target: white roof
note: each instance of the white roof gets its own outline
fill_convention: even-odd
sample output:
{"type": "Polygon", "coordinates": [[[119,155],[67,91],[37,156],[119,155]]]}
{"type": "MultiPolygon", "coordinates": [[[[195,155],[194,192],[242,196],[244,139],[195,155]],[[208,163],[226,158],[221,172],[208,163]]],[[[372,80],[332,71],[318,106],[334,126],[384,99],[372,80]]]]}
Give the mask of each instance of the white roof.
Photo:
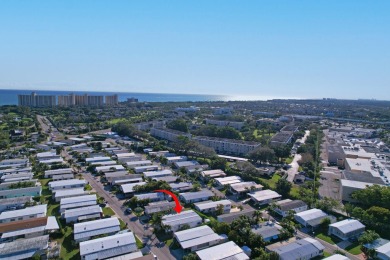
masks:
{"type": "Polygon", "coordinates": [[[86,162],[89,163],[89,162],[104,161],[111,161],[111,158],[110,157],[106,157],[100,156],[101,157],[86,158],[86,162]]]}
{"type": "Polygon", "coordinates": [[[124,193],[130,193],[135,191],[133,190],[136,185],[140,185],[141,186],[146,184],[146,182],[136,182],[138,183],[133,183],[125,184],[121,185],[121,188],[124,193]]]}
{"type": "Polygon", "coordinates": [[[108,218],[91,221],[80,223],[78,223],[74,224],[74,233],[79,233],[88,231],[96,229],[114,225],[120,225],[119,219],[116,217],[110,217],[112,218],[108,218]]]}
{"type": "Polygon", "coordinates": [[[300,212],[295,214],[295,216],[302,218],[304,221],[308,221],[310,220],[328,216],[326,213],[319,209],[314,208],[312,209],[300,212]]]}
{"type": "Polygon", "coordinates": [[[280,198],[282,196],[276,192],[272,190],[263,190],[261,191],[257,191],[252,193],[248,193],[248,195],[257,201],[262,201],[270,199],[280,198]]]}
{"type": "Polygon", "coordinates": [[[203,210],[211,208],[215,208],[219,205],[221,204],[225,206],[226,205],[231,205],[231,201],[229,200],[222,200],[218,201],[206,201],[202,202],[194,203],[194,206],[198,208],[198,209],[202,211],[203,210]]]}
{"type": "Polygon", "coordinates": [[[352,171],[358,171],[371,172],[371,168],[372,166],[369,159],[355,158],[357,159],[351,158],[346,158],[346,161],[348,165],[352,171]]]}
{"type": "Polygon", "coordinates": [[[196,227],[194,228],[176,232],[174,234],[178,242],[179,242],[183,249],[185,249],[200,245],[214,241],[220,240],[225,238],[225,236],[221,236],[217,234],[208,226],[199,226],[201,227],[196,227]]]}
{"type": "Polygon", "coordinates": [[[63,197],[69,195],[80,195],[85,194],[87,193],[83,190],[85,189],[81,187],[79,188],[69,189],[59,190],[55,191],[55,198],[59,197],[63,197]]]}
{"type": "Polygon", "coordinates": [[[228,176],[230,177],[216,178],[214,179],[217,181],[222,185],[228,185],[241,182],[241,178],[238,176],[228,176]]]}
{"type": "Polygon", "coordinates": [[[110,170],[111,168],[115,168],[117,170],[124,170],[125,168],[121,165],[110,165],[108,166],[104,166],[96,167],[96,170],[97,172],[106,170],[110,170]]]}
{"type": "Polygon", "coordinates": [[[173,226],[178,225],[195,222],[202,222],[202,218],[195,212],[192,210],[186,210],[188,211],[183,211],[179,214],[174,214],[164,215],[162,218],[162,223],[165,225],[173,226]]]}
{"type": "Polygon", "coordinates": [[[81,184],[85,185],[86,183],[86,181],[85,180],[73,179],[69,179],[71,180],[67,180],[55,181],[49,182],[50,189],[51,188],[60,187],[72,185],[81,185],[81,184]]]}
{"type": "Polygon", "coordinates": [[[249,258],[244,252],[241,248],[232,241],[205,249],[196,252],[196,253],[201,260],[219,260],[224,259],[245,260],[249,260],[249,258]]]}
{"type": "Polygon", "coordinates": [[[362,223],[357,220],[353,219],[347,219],[328,225],[338,229],[345,234],[353,231],[358,229],[365,228],[365,227],[362,223]]]}
{"type": "Polygon", "coordinates": [[[215,169],[217,170],[208,170],[202,171],[202,175],[205,176],[213,176],[217,175],[217,176],[221,175],[225,175],[227,174],[223,171],[219,169],[215,169]]]}
{"type": "Polygon", "coordinates": [[[0,215],[0,221],[7,219],[9,219],[21,217],[25,216],[38,214],[42,214],[46,215],[47,209],[47,204],[42,204],[44,205],[40,205],[24,208],[26,209],[15,210],[2,212],[0,215]]]}
{"type": "Polygon", "coordinates": [[[118,159],[120,158],[129,157],[134,157],[135,155],[135,153],[129,152],[127,153],[115,153],[118,159]]]}
{"type": "Polygon", "coordinates": [[[128,233],[118,234],[114,235],[82,242],[80,244],[80,255],[83,256],[91,254],[110,249],[112,249],[123,246],[128,246],[135,247],[134,251],[137,249],[136,244],[135,238],[132,232],[126,232],[128,233]]]}
{"type": "Polygon", "coordinates": [[[263,186],[252,181],[247,181],[249,182],[243,182],[232,184],[230,185],[232,189],[233,189],[239,192],[241,191],[245,191],[246,189],[244,188],[248,188],[250,192],[250,188],[252,187],[255,187],[255,189],[259,189],[263,188],[263,186]]]}
{"type": "Polygon", "coordinates": [[[45,176],[48,175],[64,174],[65,173],[72,173],[73,170],[70,168],[64,168],[60,169],[50,170],[45,171],[45,176]]]}
{"type": "Polygon", "coordinates": [[[377,252],[385,255],[389,257],[390,257],[390,242],[388,243],[387,243],[381,246],[376,249],[377,252]]]}
{"type": "Polygon", "coordinates": [[[97,196],[94,194],[90,194],[92,195],[74,196],[76,197],[65,198],[61,199],[60,205],[62,206],[68,204],[79,203],[87,201],[95,201],[97,200],[97,196]]]}
{"type": "Polygon", "coordinates": [[[90,206],[78,208],[65,210],[64,217],[66,218],[78,216],[89,215],[99,213],[103,211],[99,205],[92,205],[94,206],[90,206]]]}
{"type": "Polygon", "coordinates": [[[143,173],[144,175],[144,177],[149,178],[157,177],[162,176],[166,176],[173,175],[172,171],[167,169],[166,170],[156,171],[147,171],[143,173]]]}

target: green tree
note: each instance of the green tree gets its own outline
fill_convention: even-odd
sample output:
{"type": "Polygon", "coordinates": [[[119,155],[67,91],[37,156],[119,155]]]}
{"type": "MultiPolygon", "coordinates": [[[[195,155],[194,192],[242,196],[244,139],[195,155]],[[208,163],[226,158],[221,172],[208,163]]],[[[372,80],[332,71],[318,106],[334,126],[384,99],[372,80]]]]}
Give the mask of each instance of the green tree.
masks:
{"type": "Polygon", "coordinates": [[[259,147],[255,149],[248,154],[249,158],[254,161],[257,162],[263,163],[274,160],[275,156],[274,150],[270,148],[266,147],[259,147]]]}
{"type": "Polygon", "coordinates": [[[380,238],[379,234],[378,234],[374,231],[370,230],[366,230],[358,239],[359,243],[362,245],[371,243],[377,239],[380,238]]]}
{"type": "Polygon", "coordinates": [[[285,179],[283,178],[281,178],[277,181],[276,186],[276,191],[283,196],[288,196],[291,190],[292,186],[292,184],[285,179]]]}
{"type": "Polygon", "coordinates": [[[142,214],[143,213],[143,209],[140,207],[136,207],[133,212],[134,212],[134,214],[138,217],[140,217],[142,214]]]}
{"type": "Polygon", "coordinates": [[[188,132],[188,127],[187,122],[183,119],[176,119],[167,123],[167,127],[171,129],[183,132],[188,132]]]}

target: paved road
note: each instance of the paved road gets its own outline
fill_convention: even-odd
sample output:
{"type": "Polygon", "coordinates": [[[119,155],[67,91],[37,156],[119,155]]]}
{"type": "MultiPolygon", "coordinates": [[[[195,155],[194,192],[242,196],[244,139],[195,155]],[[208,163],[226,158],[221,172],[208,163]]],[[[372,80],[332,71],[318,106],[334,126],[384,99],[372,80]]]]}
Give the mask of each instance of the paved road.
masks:
{"type": "MultiPolygon", "coordinates": [[[[354,260],[361,260],[362,258],[358,256],[354,255],[351,254],[346,251],[335,245],[330,244],[320,239],[314,238],[318,241],[325,247],[325,251],[326,251],[333,254],[334,250],[338,250],[344,253],[349,259],[354,260]]],[[[304,238],[308,237],[313,238],[313,237],[307,234],[300,231],[297,231],[297,237],[304,238]]]]}
{"type": "MultiPolygon", "coordinates": [[[[299,167],[298,161],[301,159],[301,155],[299,154],[295,154],[295,155],[292,162],[290,164],[291,167],[287,170],[288,175],[287,179],[289,182],[293,182],[295,175],[298,173],[299,167]]],[[[310,133],[310,131],[308,130],[306,130],[304,135],[301,140],[297,140],[302,144],[304,144],[306,140],[310,133]]]]}
{"type": "Polygon", "coordinates": [[[43,132],[48,133],[52,136],[50,137],[54,137],[53,140],[59,140],[63,138],[63,134],[58,131],[58,129],[53,126],[47,118],[47,117],[41,115],[37,115],[37,119],[41,127],[43,132]],[[50,134],[49,132],[50,129],[50,134]]]}
{"type": "Polygon", "coordinates": [[[113,209],[117,216],[127,223],[128,227],[143,241],[148,249],[160,260],[172,260],[176,258],[170,253],[168,247],[164,243],[159,241],[157,237],[153,234],[152,230],[143,225],[138,221],[134,215],[125,215],[124,210],[123,203],[117,199],[117,197],[104,190],[104,186],[93,177],[89,172],[84,172],[83,176],[97,193],[106,200],[107,204],[113,209]]]}

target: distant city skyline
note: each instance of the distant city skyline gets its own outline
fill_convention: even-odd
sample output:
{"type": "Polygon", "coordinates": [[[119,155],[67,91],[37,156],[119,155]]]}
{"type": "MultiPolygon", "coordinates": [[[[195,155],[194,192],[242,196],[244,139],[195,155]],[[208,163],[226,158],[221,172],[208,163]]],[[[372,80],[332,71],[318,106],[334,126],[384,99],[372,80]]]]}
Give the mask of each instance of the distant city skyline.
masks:
{"type": "Polygon", "coordinates": [[[250,98],[261,97],[265,99],[280,98],[318,99],[325,97],[343,99],[367,99],[390,100],[390,52],[388,48],[390,44],[390,1],[308,1],[219,1],[154,1],[69,1],[59,2],[30,0],[32,1],[0,1],[0,33],[3,39],[0,43],[0,89],[81,91],[198,94],[238,96],[250,98]]]}

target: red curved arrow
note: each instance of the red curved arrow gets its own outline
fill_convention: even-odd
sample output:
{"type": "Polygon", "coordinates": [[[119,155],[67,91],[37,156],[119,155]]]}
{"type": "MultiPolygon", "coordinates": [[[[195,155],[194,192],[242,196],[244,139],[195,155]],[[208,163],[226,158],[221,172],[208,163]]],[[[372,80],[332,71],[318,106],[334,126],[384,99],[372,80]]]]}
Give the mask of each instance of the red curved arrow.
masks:
{"type": "Polygon", "coordinates": [[[166,190],[156,190],[153,192],[162,192],[167,194],[171,196],[175,202],[176,205],[175,206],[173,209],[179,214],[182,210],[183,208],[180,203],[179,199],[177,197],[173,192],[166,190]]]}

